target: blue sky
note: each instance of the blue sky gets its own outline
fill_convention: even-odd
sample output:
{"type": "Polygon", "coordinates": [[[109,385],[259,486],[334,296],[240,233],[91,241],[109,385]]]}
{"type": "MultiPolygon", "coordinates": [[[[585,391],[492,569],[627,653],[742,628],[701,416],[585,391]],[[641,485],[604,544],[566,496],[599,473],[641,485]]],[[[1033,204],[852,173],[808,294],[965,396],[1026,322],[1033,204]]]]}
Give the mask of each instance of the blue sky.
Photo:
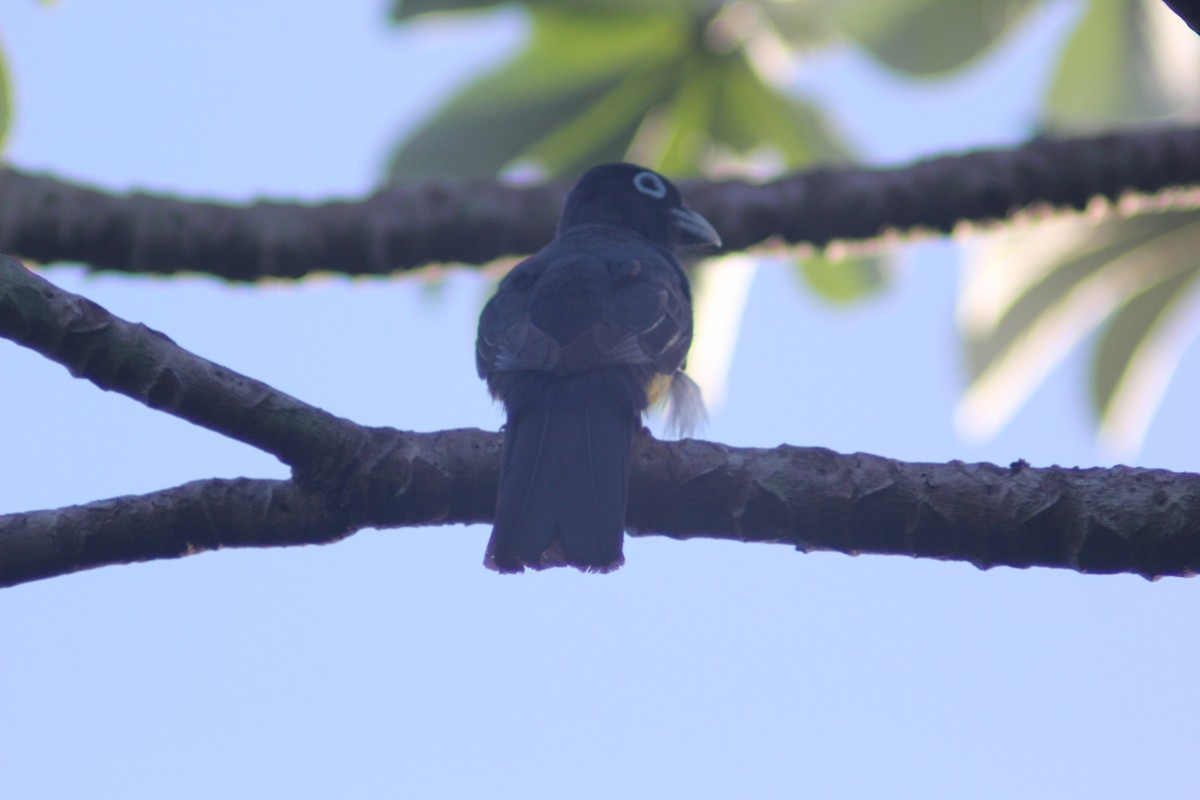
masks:
{"type": "MultiPolygon", "coordinates": [[[[481,568],[486,526],[365,531],[334,547],[225,552],[84,573],[0,591],[0,768],[6,796],[17,797],[704,797],[1118,797],[1175,794],[1193,784],[1199,695],[1195,582],[1003,569],[982,572],[965,564],[793,552],[783,547],[647,538],[627,542],[627,567],[608,577],[557,571],[506,579],[481,568]]],[[[396,131],[420,118],[455,83],[504,55],[521,31],[512,14],[478,25],[424,24],[404,33],[383,25],[385,3],[201,4],[124,3],[122,11],[71,1],[9,6],[1,33],[15,84],[18,117],[6,155],[12,163],[115,189],[141,188],[218,198],[355,196],[374,185],[396,131]]],[[[1086,359],[1072,358],[994,442],[970,445],[956,439],[951,421],[962,379],[952,325],[957,266],[950,243],[903,247],[897,282],[886,295],[848,311],[821,305],[781,267],[758,271],[723,404],[702,436],[736,446],[815,445],[909,459],[1100,466],[1083,390],[1086,359]]],[[[432,294],[422,279],[316,279],[297,285],[228,288],[208,279],[86,278],[76,268],[54,267],[46,277],[126,318],[160,329],[191,350],[356,422],[417,430],[499,426],[501,417],[473,372],[474,324],[489,283],[473,270],[453,271],[432,294]]],[[[71,378],[60,366],[0,341],[1,512],[50,508],[212,477],[286,477],[275,459],[71,378]]],[[[1022,140],[1033,127],[1046,69],[1076,6],[1067,1],[1032,19],[1017,37],[961,78],[914,87],[850,55],[819,60],[800,86],[823,98],[872,164],[1022,140]]],[[[1197,355],[1190,352],[1134,464],[1195,471],[1197,355]]]]}

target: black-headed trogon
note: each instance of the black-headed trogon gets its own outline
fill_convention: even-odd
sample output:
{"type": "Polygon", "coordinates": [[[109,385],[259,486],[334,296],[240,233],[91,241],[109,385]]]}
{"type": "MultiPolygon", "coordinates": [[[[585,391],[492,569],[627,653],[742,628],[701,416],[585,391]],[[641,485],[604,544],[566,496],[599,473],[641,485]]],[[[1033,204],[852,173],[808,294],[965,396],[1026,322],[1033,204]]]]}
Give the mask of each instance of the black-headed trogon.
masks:
{"type": "Polygon", "coordinates": [[[683,248],[720,246],[720,237],[703,217],[686,207],[676,187],[657,173],[629,163],[596,166],[584,174],[567,196],[554,241],[516,267],[502,281],[480,316],[476,350],[477,369],[493,396],[506,407],[502,467],[494,525],[484,564],[502,573],[569,565],[587,571],[606,572],[621,566],[632,440],[641,427],[641,414],[669,385],[674,414],[703,413],[697,388],[681,371],[692,339],[692,302],[687,278],[674,253],[683,248]]]}

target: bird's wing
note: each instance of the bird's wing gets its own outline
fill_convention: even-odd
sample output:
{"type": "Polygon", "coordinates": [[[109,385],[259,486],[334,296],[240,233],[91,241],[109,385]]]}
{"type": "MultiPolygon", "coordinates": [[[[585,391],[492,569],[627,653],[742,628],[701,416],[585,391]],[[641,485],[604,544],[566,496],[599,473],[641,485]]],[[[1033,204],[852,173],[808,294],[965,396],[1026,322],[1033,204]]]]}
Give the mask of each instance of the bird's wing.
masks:
{"type": "Polygon", "coordinates": [[[494,296],[489,300],[480,316],[476,346],[477,371],[483,379],[496,372],[527,370],[553,371],[561,359],[561,347],[553,337],[533,323],[530,316],[530,303],[539,278],[545,272],[547,259],[539,255],[520,263],[501,282],[494,296]]]}
{"type": "Polygon", "coordinates": [[[561,361],[573,371],[605,366],[632,365],[653,367],[657,373],[672,374],[682,365],[692,338],[692,321],[690,297],[683,274],[676,263],[656,251],[646,250],[633,257],[608,262],[608,270],[611,290],[597,321],[584,333],[564,347],[561,361]]]}
{"type": "Polygon", "coordinates": [[[642,366],[670,375],[682,365],[692,338],[691,301],[686,279],[677,262],[661,250],[628,237],[612,236],[610,241],[590,240],[584,245],[561,239],[518,266],[506,277],[481,314],[476,352],[480,377],[508,371],[544,371],[563,375],[612,366],[642,366]]]}

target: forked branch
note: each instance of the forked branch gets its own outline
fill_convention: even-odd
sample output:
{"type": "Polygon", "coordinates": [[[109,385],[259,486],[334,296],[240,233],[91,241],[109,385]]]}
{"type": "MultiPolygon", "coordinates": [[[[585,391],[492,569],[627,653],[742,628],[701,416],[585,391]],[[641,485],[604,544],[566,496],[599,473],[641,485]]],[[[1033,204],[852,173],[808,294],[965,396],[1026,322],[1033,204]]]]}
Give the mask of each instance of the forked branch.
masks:
{"type": "MultiPolygon", "coordinates": [[[[424,433],[365,427],[329,414],[188,352],[154,330],[115,317],[96,304],[53,286],[10,257],[0,257],[0,334],[67,367],[77,377],[274,454],[293,467],[293,480],[202,480],[142,496],[118,498],[65,508],[0,516],[0,587],[105,565],[171,558],[227,547],[259,547],[334,542],[364,527],[401,527],[489,521],[494,509],[500,454],[500,435],[472,429],[424,433]]],[[[1097,573],[1127,572],[1150,577],[1193,574],[1200,569],[1200,475],[1123,467],[1104,469],[1035,468],[1024,465],[906,463],[864,454],[841,455],[825,449],[783,446],[766,451],[690,440],[666,443],[645,436],[636,445],[627,520],[633,533],[780,543],[804,550],[901,555],[967,561],[978,566],[1057,567],[1097,573]]]]}

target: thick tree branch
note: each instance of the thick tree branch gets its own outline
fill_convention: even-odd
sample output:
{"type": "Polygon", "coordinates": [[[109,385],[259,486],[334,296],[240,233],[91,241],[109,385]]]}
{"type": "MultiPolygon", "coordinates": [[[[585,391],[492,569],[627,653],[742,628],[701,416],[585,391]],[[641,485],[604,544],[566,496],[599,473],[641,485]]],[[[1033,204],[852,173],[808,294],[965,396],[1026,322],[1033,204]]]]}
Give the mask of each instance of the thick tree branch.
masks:
{"type": "Polygon", "coordinates": [[[1148,577],[1195,574],[1200,568],[1200,475],[1123,467],[1108,469],[1033,468],[1020,461],[1006,468],[984,463],[907,463],[866,454],[841,455],[825,449],[783,446],[770,450],[737,449],[691,441],[670,445],[655,444],[639,450],[647,462],[635,465],[630,504],[631,528],[685,538],[696,536],[791,544],[799,549],[899,555],[966,561],[985,569],[996,565],[1062,567],[1090,573],[1130,572],[1148,577]]]}
{"type": "MultiPolygon", "coordinates": [[[[83,506],[0,517],[0,585],[9,585],[108,564],[174,557],[224,547],[330,543],[364,527],[392,527],[489,521],[494,509],[500,461],[500,435],[473,430],[417,434],[355,425],[191,354],[149,329],[117,319],[90,301],[70,294],[32,275],[13,259],[0,259],[0,334],[38,350],[99,385],[278,455],[293,466],[296,481],[202,481],[140,497],[117,498],[83,506]]],[[[986,464],[912,464],[861,454],[847,456],[816,448],[747,449],[695,441],[662,443],[645,436],[636,446],[627,522],[634,532],[789,544],[802,550],[889,554],[968,561],[979,566],[1048,566],[1102,573],[1127,572],[1151,577],[1194,574],[1200,567],[1200,475],[1141,469],[1035,469],[1020,463],[1004,468],[986,464]]]]}
{"type": "MultiPolygon", "coordinates": [[[[387,274],[436,262],[480,263],[535,251],[551,238],[566,184],[519,189],[489,183],[435,182],[387,187],[362,200],[306,204],[268,201],[242,206],[142,194],[118,195],[12,169],[0,169],[0,250],[41,262],[78,261],[98,270],[159,273],[203,272],[228,280],[253,281],[269,277],[298,278],[311,273],[387,274]]],[[[886,170],[847,166],[816,169],[759,185],[740,181],[682,183],[691,203],[715,224],[731,250],[741,250],[770,239],[824,245],[836,239],[871,239],[889,230],[949,232],[960,221],[996,221],[1032,204],[1082,210],[1094,197],[1116,199],[1129,192],[1155,193],[1167,188],[1200,184],[1200,128],[1129,132],[1061,140],[1035,139],[1020,147],[940,157],[886,170]]]]}
{"type": "MultiPolygon", "coordinates": [[[[904,463],[866,454],[841,455],[825,449],[784,446],[770,450],[738,448],[698,441],[666,443],[644,437],[636,449],[628,519],[633,532],[791,545],[799,550],[898,555],[964,561],[980,566],[1057,567],[1092,573],[1135,573],[1149,578],[1200,571],[1200,475],[1131,468],[1097,469],[1034,468],[1022,465],[904,463]]],[[[247,479],[201,481],[144,496],[119,498],[64,509],[0,516],[0,587],[100,566],[183,556],[220,548],[330,543],[362,528],[485,522],[492,515],[500,460],[500,435],[472,429],[421,435],[374,428],[369,464],[338,490],[345,502],[333,502],[317,487],[304,489],[291,482],[247,479]]]]}

